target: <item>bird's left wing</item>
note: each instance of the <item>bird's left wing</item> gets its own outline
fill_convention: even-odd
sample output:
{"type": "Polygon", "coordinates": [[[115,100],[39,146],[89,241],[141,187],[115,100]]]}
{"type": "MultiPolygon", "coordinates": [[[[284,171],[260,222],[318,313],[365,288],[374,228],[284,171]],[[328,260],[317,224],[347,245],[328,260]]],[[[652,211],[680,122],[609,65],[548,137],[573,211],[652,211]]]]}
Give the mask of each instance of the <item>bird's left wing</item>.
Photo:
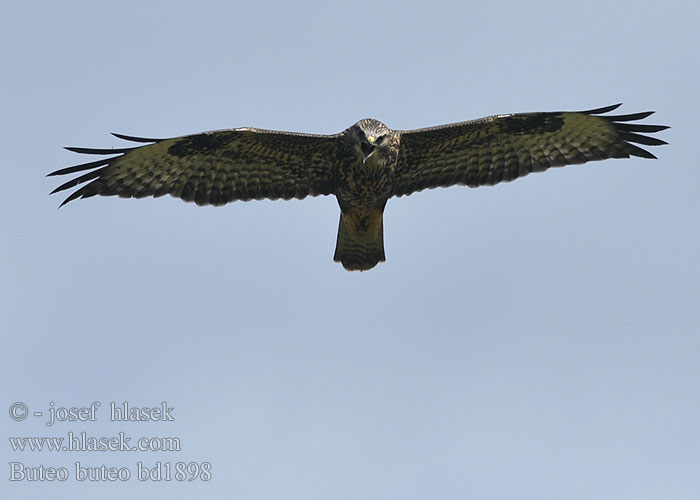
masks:
{"type": "Polygon", "coordinates": [[[77,198],[85,198],[97,195],[128,197],[162,196],[167,194],[203,205],[221,205],[236,200],[292,198],[330,194],[333,190],[333,168],[336,156],[337,135],[320,135],[289,133],[247,128],[216,131],[167,139],[147,139],[114,134],[118,138],[149,145],[120,149],[65,148],[73,152],[94,155],[116,155],[53,172],[47,175],[61,175],[87,171],[56,188],[51,194],[88,182],[68,197],[61,205],[77,198]]]}
{"type": "Polygon", "coordinates": [[[477,120],[430,128],[400,132],[400,151],[394,175],[393,195],[402,196],[427,188],[444,187],[459,184],[474,187],[508,181],[553,167],[611,158],[627,158],[631,156],[655,158],[651,153],[632,143],[652,146],[666,144],[663,140],[643,134],[665,130],[667,126],[632,123],[650,116],[654,112],[645,112],[626,115],[604,115],[620,106],[619,104],[602,108],[578,112],[549,112],[491,116],[477,120]]]}

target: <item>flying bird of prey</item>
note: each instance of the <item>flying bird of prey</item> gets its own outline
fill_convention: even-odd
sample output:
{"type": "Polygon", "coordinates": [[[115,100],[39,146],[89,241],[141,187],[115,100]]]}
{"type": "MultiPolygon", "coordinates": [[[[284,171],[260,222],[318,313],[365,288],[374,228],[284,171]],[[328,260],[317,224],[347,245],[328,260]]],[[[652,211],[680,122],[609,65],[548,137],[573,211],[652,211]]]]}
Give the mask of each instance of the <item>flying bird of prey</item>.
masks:
{"type": "Polygon", "coordinates": [[[222,205],[235,200],[304,198],[309,195],[335,195],[341,211],[334,258],[349,270],[369,270],[385,258],[383,235],[383,212],[388,199],[430,188],[463,185],[474,187],[508,181],[553,167],[611,158],[656,158],[653,154],[633,143],[651,146],[666,144],[663,140],[644,134],[659,132],[669,127],[636,123],[654,112],[645,112],[623,115],[606,115],[618,105],[577,112],[542,112],[500,115],[464,122],[414,130],[393,130],[375,119],[363,119],[336,135],[318,135],[243,128],[216,131],[165,139],[151,139],[114,134],[118,138],[148,145],[119,149],[65,148],[73,152],[91,155],[115,155],[53,172],[47,175],[61,175],[88,171],[57,187],[51,194],[87,183],[69,195],[62,205],[72,200],[97,195],[141,198],[168,194],[201,205],[222,205]]]}

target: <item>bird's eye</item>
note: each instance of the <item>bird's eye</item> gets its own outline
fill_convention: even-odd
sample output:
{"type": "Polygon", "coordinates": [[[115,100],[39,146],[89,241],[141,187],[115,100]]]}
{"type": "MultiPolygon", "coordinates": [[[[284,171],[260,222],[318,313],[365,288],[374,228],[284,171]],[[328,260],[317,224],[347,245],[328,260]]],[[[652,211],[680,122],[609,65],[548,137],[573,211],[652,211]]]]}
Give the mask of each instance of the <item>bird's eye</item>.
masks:
{"type": "Polygon", "coordinates": [[[375,141],[376,143],[380,143],[386,138],[386,134],[381,134],[383,135],[378,136],[375,141]]]}
{"type": "Polygon", "coordinates": [[[358,134],[360,138],[364,138],[366,136],[365,132],[361,129],[358,128],[358,134]]]}

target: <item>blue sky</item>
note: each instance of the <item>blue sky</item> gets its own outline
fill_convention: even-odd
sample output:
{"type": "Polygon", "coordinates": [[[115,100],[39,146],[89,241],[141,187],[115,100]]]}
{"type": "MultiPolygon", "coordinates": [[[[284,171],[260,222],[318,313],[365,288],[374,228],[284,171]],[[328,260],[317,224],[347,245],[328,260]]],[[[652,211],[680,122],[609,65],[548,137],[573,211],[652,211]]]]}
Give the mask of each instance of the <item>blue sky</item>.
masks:
{"type": "Polygon", "coordinates": [[[1,390],[5,407],[21,401],[32,411],[103,403],[96,422],[60,422],[50,428],[41,419],[1,420],[4,437],[87,435],[178,436],[181,452],[19,452],[4,444],[2,461],[68,468],[72,477],[64,482],[10,482],[8,465],[3,479],[8,498],[150,498],[305,499],[541,498],[692,499],[700,488],[700,315],[698,127],[698,7],[689,2],[584,2],[532,2],[334,3],[27,2],[4,8],[0,21],[2,125],[0,145],[4,173],[1,306],[3,342],[1,390]],[[648,122],[673,126],[660,136],[671,145],[653,149],[659,160],[616,160],[552,170],[491,188],[433,190],[389,201],[384,221],[387,262],[366,273],[348,273],[332,260],[339,210],[331,197],[284,202],[261,201],[202,208],[171,198],[136,200],[92,198],[56,209],[63,198],[47,195],[58,184],[45,173],[82,161],[61,146],[120,147],[109,131],[158,138],[239,126],[333,134],[370,115],[397,129],[410,129],[509,112],[588,109],[619,102],[622,112],[658,111],[648,122]],[[74,462],[136,469],[137,462],[211,462],[210,482],[76,482],[74,462]],[[109,422],[106,409],[110,401],[141,406],[172,405],[174,422],[109,422]]]}

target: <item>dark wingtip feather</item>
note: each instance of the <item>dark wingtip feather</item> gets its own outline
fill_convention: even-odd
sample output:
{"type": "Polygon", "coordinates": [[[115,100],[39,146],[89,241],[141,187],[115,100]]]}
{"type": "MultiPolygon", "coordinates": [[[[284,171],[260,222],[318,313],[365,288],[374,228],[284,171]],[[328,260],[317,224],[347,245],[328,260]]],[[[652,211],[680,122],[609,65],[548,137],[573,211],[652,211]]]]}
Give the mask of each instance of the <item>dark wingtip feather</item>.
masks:
{"type": "Polygon", "coordinates": [[[628,154],[632,156],[645,158],[650,159],[658,159],[655,155],[648,151],[628,142],[624,144],[624,149],[628,154]]]}
{"type": "Polygon", "coordinates": [[[165,139],[147,138],[131,136],[126,135],[112,132],[111,135],[123,140],[140,143],[155,143],[163,141],[165,139]]]}
{"type": "Polygon", "coordinates": [[[80,189],[69,196],[60,204],[58,208],[60,208],[68,203],[73,200],[80,197],[82,193],[80,189]]]}
{"type": "Polygon", "coordinates": [[[655,113],[655,111],[648,111],[642,112],[632,114],[622,115],[615,115],[603,117],[611,121],[620,122],[633,121],[645,119],[655,113]]]}
{"type": "Polygon", "coordinates": [[[620,123],[616,125],[619,130],[629,132],[643,132],[650,133],[662,131],[670,128],[669,126],[661,125],[634,124],[628,123],[620,123]]]}
{"type": "MultiPolygon", "coordinates": [[[[50,193],[53,194],[76,186],[86,181],[100,177],[109,165],[123,154],[143,146],[133,146],[135,147],[106,149],[94,148],[72,147],[65,147],[66,150],[80,154],[99,155],[117,155],[78,165],[57,170],[46,175],[49,176],[54,176],[70,174],[90,170],[90,171],[81,175],[62,184],[50,193]]],[[[62,202],[59,208],[71,201],[78,198],[83,198],[93,196],[97,193],[86,189],[91,183],[74,192],[62,202]]],[[[155,143],[160,142],[165,139],[142,138],[113,133],[114,136],[121,139],[139,143],[155,143]]]]}
{"type": "Polygon", "coordinates": [[[665,145],[668,143],[664,141],[655,137],[648,136],[629,132],[621,132],[620,135],[625,141],[654,146],[661,145],[665,145]]]}
{"type": "MultiPolygon", "coordinates": [[[[652,146],[667,145],[666,141],[645,134],[659,132],[671,128],[664,125],[653,125],[634,123],[627,123],[645,119],[655,113],[652,111],[646,111],[637,113],[621,115],[609,115],[599,116],[609,122],[615,129],[626,153],[633,156],[651,159],[656,159],[657,157],[648,151],[632,143],[634,143],[652,146]]],[[[620,104],[619,104],[582,112],[584,113],[600,115],[611,111],[618,108],[620,104]]]]}
{"type": "Polygon", "coordinates": [[[583,111],[582,112],[582,113],[587,114],[601,114],[606,113],[612,111],[616,109],[622,105],[622,103],[618,103],[616,104],[615,104],[599,108],[583,111]]]}
{"type": "Polygon", "coordinates": [[[84,154],[104,155],[117,154],[122,154],[137,148],[138,147],[124,148],[115,149],[113,148],[109,149],[103,148],[94,148],[72,147],[65,147],[66,150],[77,153],[84,154]]]}
{"type": "Polygon", "coordinates": [[[76,178],[70,180],[59,186],[53,190],[50,194],[52,194],[71,188],[88,180],[90,180],[100,176],[104,171],[106,167],[94,170],[76,178]]]}
{"type": "Polygon", "coordinates": [[[112,158],[105,158],[99,160],[87,163],[65,168],[57,170],[46,175],[49,176],[53,176],[69,174],[93,168],[100,167],[106,165],[110,162],[112,158]]]}

